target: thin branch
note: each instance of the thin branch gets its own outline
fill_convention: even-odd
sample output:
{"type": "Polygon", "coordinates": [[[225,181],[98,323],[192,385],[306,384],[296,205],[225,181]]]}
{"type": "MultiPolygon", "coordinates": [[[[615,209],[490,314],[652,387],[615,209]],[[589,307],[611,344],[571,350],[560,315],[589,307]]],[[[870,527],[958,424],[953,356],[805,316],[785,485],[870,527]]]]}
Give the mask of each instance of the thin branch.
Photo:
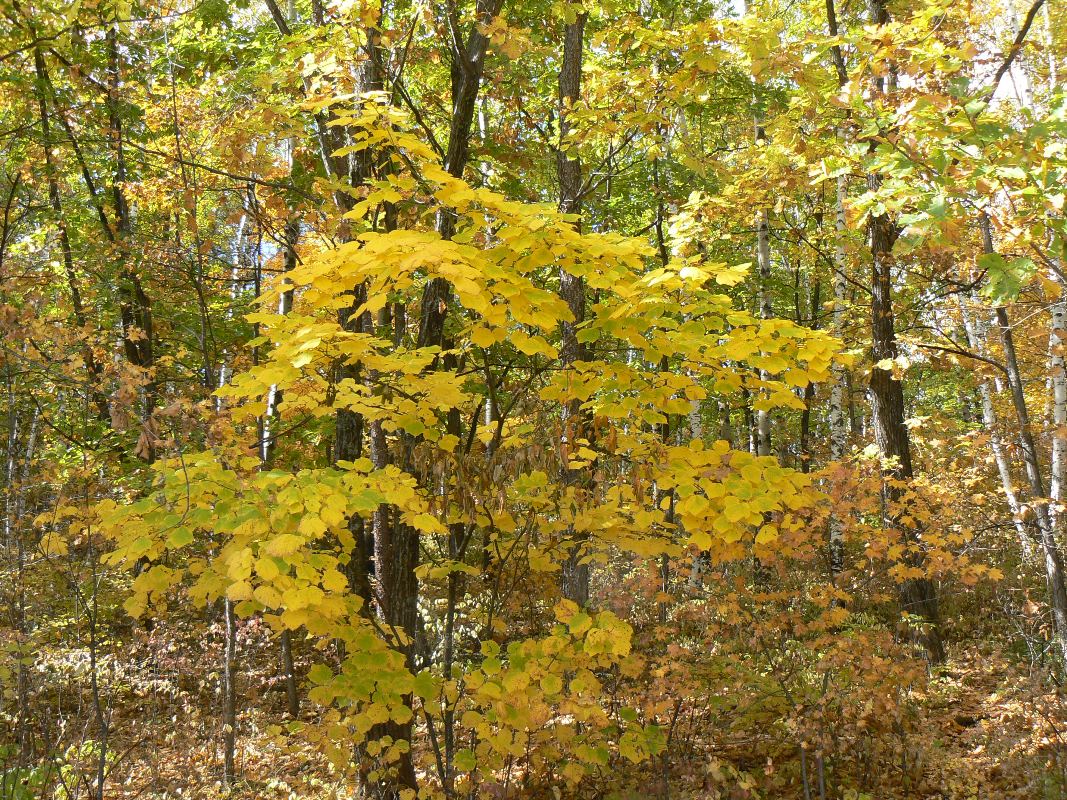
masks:
{"type": "Polygon", "coordinates": [[[17,172],[11,180],[8,196],[4,206],[2,227],[0,227],[0,281],[3,277],[3,267],[6,255],[7,244],[10,232],[10,212],[16,196],[18,187],[21,180],[21,173],[17,172]]]}
{"type": "Polygon", "coordinates": [[[983,362],[992,366],[1001,371],[1007,376],[1008,370],[1006,366],[995,360],[957,347],[946,347],[929,343],[909,342],[914,346],[924,349],[948,353],[983,362]]]}
{"type": "Polygon", "coordinates": [[[982,113],[992,100],[998,88],[1001,81],[1010,69],[1013,63],[1021,51],[1030,30],[1038,12],[1044,4],[1046,0],[1035,0],[1028,12],[1003,62],[996,73],[991,86],[984,95],[982,108],[977,111],[974,116],[982,113]]]}
{"type": "Polygon", "coordinates": [[[291,32],[284,15],[275,0],[265,0],[268,9],[276,25],[283,36],[290,36],[291,32]]]}

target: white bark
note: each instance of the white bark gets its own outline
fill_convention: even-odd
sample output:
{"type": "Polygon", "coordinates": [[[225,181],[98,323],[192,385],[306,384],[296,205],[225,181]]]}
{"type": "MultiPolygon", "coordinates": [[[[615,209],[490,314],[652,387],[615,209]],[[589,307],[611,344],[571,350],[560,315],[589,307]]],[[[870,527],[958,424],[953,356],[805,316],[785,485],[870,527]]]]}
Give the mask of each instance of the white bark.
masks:
{"type": "Polygon", "coordinates": [[[1058,506],[1062,502],[1067,456],[1067,441],[1064,437],[1067,433],[1067,363],[1064,352],[1067,347],[1067,290],[1061,290],[1061,296],[1052,307],[1052,330],[1049,343],[1050,355],[1050,373],[1052,389],[1052,434],[1050,495],[1052,502],[1049,507],[1051,524],[1056,527],[1060,515],[1058,506]]]}
{"type": "Polygon", "coordinates": [[[1058,75],[1056,51],[1053,46],[1054,40],[1048,3],[1046,3],[1043,8],[1044,35],[1046,50],[1048,54],[1048,66],[1049,72],[1048,81],[1048,85],[1050,92],[1054,92],[1058,84],[1058,75]]]}
{"type": "MultiPolygon", "coordinates": [[[[1003,492],[1017,533],[1024,559],[1028,562],[1033,561],[1033,550],[1031,542],[1031,535],[1023,521],[1021,507],[1012,480],[1010,462],[998,429],[996,416],[992,398],[995,390],[1000,391],[999,381],[994,382],[984,376],[977,384],[981,400],[983,425],[990,439],[990,444],[1000,479],[1003,492]]],[[[973,322],[964,304],[961,299],[960,309],[970,348],[978,355],[985,356],[988,351],[988,327],[980,314],[973,322]]]]}
{"type": "Polygon", "coordinates": [[[688,415],[688,420],[690,436],[691,440],[702,440],[703,436],[703,427],[701,417],[701,401],[693,399],[690,403],[690,407],[688,415]]]}

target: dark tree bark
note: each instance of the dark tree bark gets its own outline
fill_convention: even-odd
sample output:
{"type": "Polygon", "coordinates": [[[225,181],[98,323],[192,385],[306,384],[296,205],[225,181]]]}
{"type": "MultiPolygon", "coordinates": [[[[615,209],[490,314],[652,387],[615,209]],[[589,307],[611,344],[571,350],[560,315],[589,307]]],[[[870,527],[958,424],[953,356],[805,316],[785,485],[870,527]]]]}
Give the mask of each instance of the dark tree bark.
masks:
{"type": "Polygon", "coordinates": [[[223,770],[222,781],[225,788],[232,789],[236,780],[236,760],[235,756],[236,742],[236,681],[237,677],[236,652],[237,622],[232,601],[227,598],[223,602],[223,613],[225,633],[225,640],[223,660],[223,707],[222,711],[223,733],[223,770]]]}
{"type": "MultiPolygon", "coordinates": [[[[489,39],[479,28],[498,14],[503,4],[503,0],[476,0],[476,21],[465,40],[460,27],[454,0],[447,2],[446,21],[450,36],[452,113],[450,118],[449,135],[443,166],[447,173],[458,178],[462,177],[469,158],[470,138],[489,39]]],[[[420,325],[416,341],[419,348],[443,344],[445,320],[451,297],[451,284],[443,278],[435,278],[429,282],[423,292],[420,311],[420,325]]],[[[444,209],[438,214],[437,227],[442,239],[451,239],[455,231],[456,217],[451,211],[444,209]]]]}
{"type": "MultiPolygon", "coordinates": [[[[287,712],[295,720],[300,714],[300,701],[293,655],[291,630],[285,629],[280,633],[280,650],[282,671],[285,683],[287,712]]],[[[269,393],[266,412],[262,421],[261,452],[262,465],[264,469],[271,469],[277,441],[275,429],[278,419],[278,409],[283,400],[283,390],[273,386],[269,393]]],[[[288,273],[297,267],[298,257],[296,248],[300,235],[300,225],[299,218],[295,213],[291,213],[284,230],[283,270],[288,273]]],[[[289,314],[292,309],[294,292],[290,287],[282,291],[279,298],[278,313],[281,317],[289,314]]]]}
{"type": "MultiPolygon", "coordinates": [[[[380,570],[376,570],[374,562],[374,535],[381,532],[372,525],[369,531],[363,517],[356,515],[351,518],[349,525],[355,546],[348,568],[351,585],[363,599],[366,613],[372,613],[371,576],[380,578],[380,570]]],[[[347,133],[341,126],[323,130],[322,136],[329,137],[330,157],[323,162],[336,179],[346,178],[352,188],[364,184],[373,174],[377,153],[369,149],[344,157],[336,157],[331,154],[346,143],[347,133]]],[[[363,456],[366,425],[363,416],[346,408],[337,411],[333,453],[335,461],[353,461],[363,456]]],[[[377,26],[368,26],[360,75],[360,87],[363,92],[382,91],[384,84],[384,71],[380,32],[377,26]]],[[[351,304],[338,312],[339,323],[346,329],[371,333],[372,329],[368,319],[357,318],[353,312],[367,300],[367,288],[361,284],[353,290],[351,304]]],[[[343,364],[338,371],[338,381],[358,382],[361,378],[360,364],[343,364]]],[[[337,201],[340,208],[347,211],[353,207],[352,195],[339,192],[337,201]]],[[[324,23],[322,5],[317,3],[313,6],[314,22],[319,25],[324,23]]],[[[350,237],[346,226],[339,232],[342,242],[350,237]]],[[[381,460],[375,466],[384,467],[387,460],[381,460]]]]}
{"type": "MultiPolygon", "coordinates": [[[[811,411],[815,398],[815,384],[809,381],[805,387],[803,396],[804,402],[804,408],[801,414],[798,453],[800,461],[800,468],[803,473],[809,473],[811,469],[812,452],[810,447],[811,427],[811,411]]],[[[821,281],[817,275],[811,297],[808,325],[813,331],[819,328],[818,310],[821,306],[821,281]]],[[[798,319],[800,316],[799,301],[797,307],[798,319]]]]}
{"type": "MultiPolygon", "coordinates": [[[[883,476],[884,523],[899,532],[908,549],[905,559],[908,566],[921,568],[926,560],[919,550],[921,532],[916,526],[902,521],[901,505],[905,494],[905,484],[914,477],[909,433],[905,423],[905,406],[902,382],[893,375],[892,367],[880,368],[877,363],[898,357],[892,296],[891,261],[890,252],[898,231],[886,215],[871,218],[868,231],[870,237],[872,261],[872,367],[869,385],[876,439],[886,464],[883,476]]],[[[922,617],[928,625],[918,637],[934,663],[942,662],[945,655],[939,629],[939,607],[934,585],[927,577],[905,579],[898,588],[902,610],[922,617]]]]}
{"type": "MultiPolygon", "coordinates": [[[[376,585],[376,600],[380,614],[387,627],[407,639],[403,647],[409,663],[413,665],[418,631],[418,582],[415,571],[419,561],[419,533],[383,509],[374,516],[373,545],[376,585]]],[[[448,3],[445,13],[450,36],[452,105],[449,138],[444,160],[444,169],[453,177],[462,177],[469,158],[470,138],[488,43],[481,27],[499,13],[503,0],[477,0],[476,21],[465,38],[460,30],[458,13],[452,2],[448,3]]],[[[419,327],[415,337],[417,346],[446,348],[445,324],[452,295],[451,283],[436,277],[428,283],[421,298],[419,327]]],[[[402,789],[416,789],[417,782],[409,754],[404,754],[397,766],[396,779],[377,786],[381,796],[396,797],[402,789]]],[[[417,437],[402,435],[397,459],[401,468],[410,474],[417,474],[415,452],[419,442],[417,437]]],[[[455,232],[456,216],[446,208],[438,214],[437,229],[442,238],[450,239],[455,232]]],[[[371,445],[373,463],[384,465],[389,457],[385,437],[372,432],[371,445]]],[[[383,733],[397,739],[411,740],[411,725],[410,721],[403,724],[389,723],[383,733]]],[[[450,552],[462,534],[462,525],[450,528],[450,552]]],[[[458,414],[449,413],[449,432],[458,433],[458,414]]],[[[455,363],[435,361],[434,368],[455,368],[455,363]]]]}
{"type": "MultiPolygon", "coordinates": [[[[556,155],[559,190],[559,209],[565,214],[582,214],[582,167],[579,157],[570,155],[567,140],[572,130],[568,114],[580,97],[586,14],[582,12],[564,28],[563,54],[559,76],[559,144],[556,155]]],[[[560,294],[575,319],[561,323],[560,363],[563,369],[588,360],[588,347],[577,339],[577,330],[585,320],[585,287],[583,279],[560,269],[560,294]]],[[[591,469],[573,470],[568,465],[569,457],[583,440],[587,440],[593,435],[590,415],[582,410],[580,401],[572,401],[564,405],[562,421],[563,484],[574,487],[579,496],[588,496],[593,490],[591,469]]],[[[561,589],[563,596],[583,607],[589,604],[590,565],[581,561],[586,535],[571,533],[574,542],[561,568],[561,589]]],[[[573,224],[580,229],[580,218],[573,224]]]]}
{"type": "MultiPolygon", "coordinates": [[[[143,396],[142,420],[148,428],[156,403],[154,339],[152,306],[129,248],[132,231],[132,218],[124,187],[128,179],[124,143],[123,120],[119,105],[122,66],[117,29],[113,26],[108,29],[106,36],[108,49],[108,91],[106,101],[109,123],[108,138],[114,160],[114,171],[111,190],[115,225],[114,239],[120,266],[121,285],[120,292],[120,313],[124,351],[129,362],[141,370],[146,380],[143,396]]],[[[148,462],[154,460],[154,436],[147,429],[141,454],[148,462]]]]}
{"type": "MultiPolygon", "coordinates": [[[[904,522],[901,506],[905,493],[905,485],[914,477],[909,433],[905,423],[905,403],[902,383],[894,375],[891,367],[878,367],[880,363],[898,358],[892,291],[892,249],[900,230],[886,214],[869,218],[868,233],[871,256],[871,321],[873,365],[869,385],[876,439],[886,464],[883,476],[883,503],[885,524],[898,531],[906,546],[906,566],[921,569],[926,561],[921,548],[921,532],[915,524],[904,522]]],[[[927,577],[907,578],[900,584],[899,593],[902,610],[922,617],[926,624],[917,637],[934,663],[944,661],[945,653],[940,631],[938,598],[933,584],[927,577]]],[[[877,25],[885,24],[890,20],[883,0],[869,0],[871,22],[877,25]]],[[[868,175],[868,186],[875,191],[880,184],[880,176],[868,175]]],[[[884,94],[889,87],[876,77],[875,94],[884,94]]]]}
{"type": "MultiPolygon", "coordinates": [[[[36,82],[36,91],[49,202],[55,218],[65,275],[71,298],[71,304],[75,322],[80,330],[86,331],[87,318],[74,263],[68,228],[60,193],[57,172],[52,151],[54,146],[51,128],[51,121],[45,92],[49,86],[44,58],[39,44],[33,50],[36,82]]],[[[91,343],[87,342],[81,348],[87,371],[88,393],[100,420],[109,420],[109,404],[106,396],[100,387],[103,374],[102,365],[97,361],[91,343]]]]}
{"type": "MultiPolygon", "coordinates": [[[[106,209],[105,190],[98,185],[64,109],[55,108],[57,121],[63,128],[79,166],[91,204],[96,212],[102,233],[118,266],[119,277],[120,319],[123,349],[127,361],[146,376],[141,414],[142,421],[147,424],[155,407],[156,387],[152,370],[154,366],[154,335],[151,303],[126,248],[132,231],[129,207],[123,183],[127,180],[122,120],[118,107],[122,65],[116,31],[113,26],[107,31],[108,59],[106,84],[94,81],[93,86],[105,88],[106,94],[104,101],[108,116],[107,143],[116,164],[111,189],[113,218],[106,209]]],[[[35,47],[35,72],[40,85],[42,124],[45,140],[51,140],[50,118],[42,95],[46,88],[54,101],[56,93],[40,48],[35,47]]],[[[85,315],[80,296],[75,297],[75,277],[72,261],[68,262],[65,254],[65,267],[71,290],[76,319],[81,325],[85,315]],[[79,320],[78,306],[83,309],[79,320]]],[[[154,444],[152,432],[147,429],[138,453],[148,462],[154,460],[154,444]]],[[[95,378],[102,375],[102,366],[87,359],[90,374],[95,378]]],[[[105,416],[108,406],[106,398],[96,397],[93,402],[105,416]]],[[[51,202],[54,211],[62,206],[54,197],[51,202]]],[[[63,234],[69,249],[69,236],[63,234]]]]}

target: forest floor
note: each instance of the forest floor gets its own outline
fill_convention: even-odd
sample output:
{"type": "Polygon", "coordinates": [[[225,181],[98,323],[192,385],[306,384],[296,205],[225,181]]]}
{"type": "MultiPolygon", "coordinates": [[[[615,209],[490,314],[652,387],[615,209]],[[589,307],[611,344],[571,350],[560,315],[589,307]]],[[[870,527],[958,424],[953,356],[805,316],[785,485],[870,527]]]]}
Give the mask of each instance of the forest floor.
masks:
{"type": "Polygon", "coordinates": [[[1040,679],[1041,670],[1024,670],[1001,650],[983,643],[956,650],[946,669],[930,682],[922,708],[926,718],[927,744],[919,787],[921,797],[984,800],[998,798],[1025,800],[1058,800],[1067,796],[1067,697],[1062,689],[1040,679]]]}
{"type": "MultiPolygon", "coordinates": [[[[220,683],[221,634],[199,640],[195,622],[185,625],[164,623],[135,635],[137,643],[104,661],[105,687],[112,697],[110,716],[111,750],[117,755],[110,769],[107,798],[165,800],[209,798],[299,800],[353,797],[352,788],[311,745],[281,735],[288,722],[276,644],[260,624],[246,621],[241,629],[242,673],[241,696],[251,710],[240,715],[238,746],[239,787],[227,796],[220,785],[221,762],[220,683]]],[[[900,764],[870,779],[863,791],[827,792],[826,796],[854,800],[893,798],[956,800],[1064,800],[1067,796],[1067,692],[1042,678],[1043,670],[1028,670],[1002,648],[985,642],[955,643],[951,660],[915,698],[914,727],[900,751],[900,764]]],[[[688,772],[671,791],[671,798],[805,798],[801,785],[782,787],[780,771],[773,783],[750,765],[743,774],[732,766],[753,760],[738,754],[738,743],[723,741],[705,760],[715,779],[688,772]],[[745,776],[738,782],[723,778],[722,764],[731,764],[728,774],[745,776]]],[[[56,702],[71,696],[61,681],[64,670],[71,687],[82,682],[73,663],[86,667],[86,660],[58,650],[37,664],[49,671],[56,702]]],[[[92,736],[93,722],[86,697],[82,709],[56,708],[56,719],[66,718],[70,742],[78,725],[83,736],[92,736]]],[[[72,748],[68,781],[81,783],[83,793],[92,780],[91,758],[79,758],[72,748]]],[[[304,702],[304,719],[313,720],[317,711],[304,702]]],[[[303,651],[302,662],[316,655],[303,651]]],[[[639,791],[627,797],[653,796],[639,791]]]]}

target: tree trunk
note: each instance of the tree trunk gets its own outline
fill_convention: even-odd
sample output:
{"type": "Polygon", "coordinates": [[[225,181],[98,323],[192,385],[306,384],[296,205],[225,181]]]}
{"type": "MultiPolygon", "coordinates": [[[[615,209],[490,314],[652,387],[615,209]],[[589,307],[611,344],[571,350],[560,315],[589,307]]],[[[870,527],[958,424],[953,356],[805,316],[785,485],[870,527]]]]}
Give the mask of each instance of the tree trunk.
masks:
{"type": "MultiPolygon", "coordinates": [[[[1040,535],[1040,543],[1044,559],[1046,580],[1056,637],[1063,657],[1067,660],[1067,587],[1064,576],[1062,558],[1056,541],[1047,503],[1048,498],[1041,470],[1037,448],[1033,435],[1008,313],[1004,306],[998,306],[995,310],[997,324],[1000,329],[1009,385],[1019,428],[1018,435],[1031,492],[1033,509],[1040,535]]],[[[991,255],[994,251],[989,218],[983,213],[980,222],[984,253],[991,255]]]]}
{"type": "MultiPolygon", "coordinates": [[[[811,471],[812,454],[810,446],[812,408],[815,398],[815,384],[809,381],[805,386],[803,396],[804,408],[801,414],[798,448],[800,461],[800,471],[806,474],[811,471]]],[[[816,274],[814,285],[811,289],[808,305],[808,317],[807,324],[813,331],[819,328],[818,310],[821,305],[821,281],[816,274]]],[[[798,324],[804,324],[800,295],[800,269],[797,265],[797,287],[795,293],[795,305],[798,324]]]]}
{"type": "MultiPolygon", "coordinates": [[[[835,225],[836,241],[834,253],[832,282],[834,295],[832,321],[835,335],[843,337],[845,329],[845,310],[847,301],[846,258],[845,239],[847,232],[847,218],[845,206],[847,195],[846,175],[836,177],[835,208],[835,225]]],[[[852,419],[851,376],[847,367],[836,362],[832,367],[832,380],[829,417],[831,460],[839,462],[844,458],[848,447],[849,423],[852,419]]],[[[829,566],[832,580],[844,570],[844,523],[840,516],[831,511],[828,529],[829,566]]],[[[849,80],[841,46],[835,43],[830,49],[839,88],[844,87],[849,80]]],[[[840,35],[834,0],[825,0],[828,30],[831,38],[840,35]]],[[[845,145],[844,129],[838,131],[838,140],[845,145]]]]}
{"type": "MultiPolygon", "coordinates": [[[[578,157],[569,155],[567,138],[572,130],[568,114],[580,97],[586,14],[581,12],[564,30],[563,53],[559,75],[559,144],[556,155],[560,210],[567,214],[582,214],[582,167],[578,157]]],[[[562,449],[564,486],[574,487],[576,505],[593,490],[590,468],[575,471],[567,465],[571,454],[592,436],[589,414],[582,412],[580,401],[571,401],[564,405],[562,420],[562,449]]],[[[560,367],[566,370],[576,363],[588,360],[586,345],[577,339],[577,329],[585,319],[585,288],[583,279],[560,269],[560,294],[574,317],[573,321],[561,323],[560,367]]],[[[562,566],[561,575],[561,589],[563,596],[583,607],[589,603],[589,565],[581,561],[587,536],[570,530],[570,536],[574,541],[562,566]]],[[[580,229],[580,218],[574,225],[580,229]]]]}
{"type": "MultiPolygon", "coordinates": [[[[915,525],[904,522],[901,507],[905,493],[905,484],[913,478],[909,433],[905,423],[905,407],[902,383],[894,377],[892,366],[878,367],[879,362],[895,360],[898,355],[892,299],[890,252],[897,231],[885,215],[871,218],[869,229],[872,259],[872,348],[874,365],[871,370],[870,389],[876,438],[886,465],[884,469],[883,492],[885,523],[899,531],[910,551],[904,558],[908,566],[921,569],[926,561],[920,550],[921,533],[915,525]]],[[[903,610],[923,617],[927,627],[918,637],[934,663],[944,660],[944,650],[940,635],[938,602],[933,584],[927,577],[904,579],[899,590],[903,610]]]]}
{"type": "MultiPolygon", "coordinates": [[[[770,285],[771,275],[771,257],[769,233],[769,212],[765,207],[756,212],[757,260],[759,275],[759,315],[761,319],[766,320],[773,318],[772,294],[770,285]]],[[[760,408],[756,413],[756,453],[761,456],[769,456],[772,452],[770,411],[760,408]]],[[[765,140],[762,124],[756,123],[756,137],[757,143],[765,140]]],[[[760,378],[766,380],[771,377],[766,371],[760,370],[760,378]]]]}
{"type": "Polygon", "coordinates": [[[21,418],[16,405],[9,364],[6,377],[9,406],[6,449],[5,514],[4,524],[5,546],[16,552],[14,583],[10,595],[11,620],[16,642],[17,667],[16,672],[17,720],[15,724],[15,740],[18,746],[18,765],[30,766],[35,759],[34,737],[31,732],[30,685],[30,671],[27,667],[27,655],[31,654],[28,641],[31,630],[27,612],[27,550],[24,532],[26,513],[26,494],[30,486],[30,476],[35,454],[39,416],[39,410],[35,408],[31,413],[31,420],[25,441],[21,440],[21,418]]]}
{"type": "MultiPolygon", "coordinates": [[[[263,467],[268,470],[272,463],[277,442],[274,430],[277,420],[278,408],[283,401],[283,391],[273,384],[268,391],[266,407],[261,426],[260,454],[263,467]]],[[[282,281],[285,286],[289,284],[288,274],[296,267],[297,261],[296,245],[300,234],[299,219],[293,215],[286,223],[284,230],[283,273],[282,281]]],[[[294,290],[290,288],[280,292],[277,310],[278,316],[287,316],[292,309],[294,290]]]]}
{"type": "MultiPolygon", "coordinates": [[[[348,523],[355,545],[348,567],[348,575],[351,586],[363,599],[365,613],[372,614],[371,576],[381,578],[374,562],[374,523],[368,531],[364,517],[355,514],[348,523]]],[[[363,416],[348,409],[339,409],[336,415],[333,461],[354,461],[362,457],[366,425],[363,416]]],[[[360,90],[365,93],[382,91],[384,84],[384,71],[380,29],[385,6],[380,6],[377,22],[367,27],[363,61],[359,76],[360,90]]],[[[354,187],[365,184],[372,176],[378,154],[370,147],[346,157],[330,157],[328,167],[335,177],[344,178],[354,187]]],[[[367,290],[364,284],[353,289],[351,305],[338,310],[338,321],[344,329],[373,333],[369,320],[355,318],[354,311],[367,300],[367,290]]],[[[338,380],[359,382],[361,367],[357,364],[343,364],[338,371],[338,380]]],[[[345,144],[346,132],[337,126],[324,132],[335,148],[345,144]]],[[[353,201],[351,194],[343,193],[338,198],[339,209],[351,210],[353,201]]],[[[315,2],[312,15],[316,24],[324,25],[322,4],[315,2]]],[[[350,237],[348,228],[343,226],[340,238],[346,242],[350,237]]]]}
{"type": "MultiPolygon", "coordinates": [[[[983,376],[978,383],[983,426],[990,438],[990,445],[1008,507],[1012,516],[1025,562],[1030,562],[1034,558],[1031,543],[1032,532],[1028,530],[1022,516],[1022,509],[1014,488],[1009,459],[1001,439],[993,403],[993,387],[989,378],[983,376]]],[[[961,299],[960,308],[969,345],[977,355],[987,356],[988,329],[981,318],[972,321],[961,299]]]]}
{"type": "MultiPolygon", "coordinates": [[[[885,463],[883,471],[883,496],[885,525],[899,531],[906,547],[905,564],[921,570],[926,563],[921,548],[921,532],[914,523],[906,523],[900,506],[904,498],[906,485],[913,477],[909,432],[905,424],[905,405],[902,383],[895,377],[891,366],[879,367],[880,363],[896,359],[898,355],[892,295],[891,250],[900,231],[887,214],[869,217],[868,229],[871,257],[871,319],[873,364],[869,384],[876,438],[885,463]]],[[[931,661],[936,664],[944,660],[945,654],[940,632],[938,600],[933,583],[926,577],[904,579],[899,589],[902,610],[922,617],[926,625],[916,638],[923,644],[931,661]]],[[[884,26],[889,20],[883,0],[870,0],[871,23],[884,26]]],[[[885,86],[879,77],[874,80],[876,93],[883,94],[893,81],[891,68],[885,86]]],[[[880,184],[880,176],[868,175],[869,188],[874,192],[880,184]]]]}
{"type": "Polygon", "coordinates": [[[1034,512],[1040,533],[1040,541],[1045,565],[1046,581],[1053,613],[1054,627],[1063,658],[1067,659],[1067,587],[1064,579],[1062,558],[1058,548],[1048,510],[1046,493],[1030,422],[1008,314],[1003,305],[996,308],[997,323],[1000,328],[1008,373],[1008,378],[1019,427],[1019,438],[1031,491],[1034,512]]]}
{"type": "MultiPolygon", "coordinates": [[[[846,325],[845,315],[847,296],[845,236],[847,228],[845,206],[847,191],[844,175],[837,177],[836,190],[835,225],[837,240],[834,257],[833,288],[834,292],[833,321],[834,334],[842,336],[846,325]]],[[[845,456],[848,448],[849,430],[848,399],[851,383],[847,367],[839,362],[832,366],[832,383],[830,397],[829,424],[830,432],[830,456],[833,461],[841,461],[845,456]]],[[[844,522],[837,513],[831,513],[829,523],[829,556],[831,576],[836,577],[844,568],[844,522]]]]}
{"type": "Polygon", "coordinates": [[[294,719],[298,718],[300,714],[300,700],[298,691],[292,647],[291,631],[284,629],[280,636],[280,642],[281,664],[285,682],[287,710],[289,716],[294,719]]]}
{"type": "MultiPolygon", "coordinates": [[[[71,304],[75,322],[85,336],[87,319],[74,264],[67,222],[61,199],[56,168],[52,151],[54,146],[51,133],[51,122],[45,92],[49,84],[43,55],[39,45],[33,49],[36,83],[36,91],[49,202],[55,217],[65,275],[71,299],[71,304]]],[[[109,420],[109,406],[107,398],[99,386],[104,370],[97,360],[90,342],[86,342],[81,349],[87,370],[88,394],[95,407],[98,419],[109,420]]]]}
{"type": "Polygon", "coordinates": [[[233,789],[236,778],[235,752],[236,744],[236,667],[237,623],[232,601],[226,598],[223,603],[223,611],[225,634],[223,666],[223,707],[222,711],[223,733],[223,771],[222,780],[224,788],[233,789]]]}
{"type": "Polygon", "coordinates": [[[106,102],[109,124],[108,137],[114,159],[114,170],[112,184],[112,200],[114,209],[115,229],[113,240],[120,266],[121,283],[120,294],[120,316],[124,351],[128,361],[142,372],[145,382],[141,417],[145,428],[138,453],[149,463],[155,459],[155,436],[151,429],[151,422],[156,400],[154,333],[152,307],[133,259],[130,244],[132,229],[131,213],[124,186],[128,179],[125,154],[123,122],[119,107],[122,65],[116,26],[110,26],[106,34],[108,53],[108,90],[106,102]]]}
{"type": "Polygon", "coordinates": [[[1067,362],[1064,357],[1067,346],[1067,287],[1061,286],[1060,298],[1052,305],[1051,323],[1052,327],[1049,344],[1050,356],[1050,378],[1052,386],[1052,447],[1050,473],[1050,495],[1052,502],[1049,507],[1050,521],[1054,530],[1058,530],[1059,514],[1058,506],[1062,502],[1067,460],[1067,362]]]}
{"type": "MultiPolygon", "coordinates": [[[[771,274],[771,256],[769,232],[769,210],[765,207],[761,207],[754,213],[754,224],[756,235],[756,252],[758,275],[758,314],[761,319],[771,319],[773,315],[772,297],[770,284],[771,274]]],[[[752,441],[751,452],[761,456],[768,456],[772,453],[771,434],[771,419],[769,410],[761,409],[755,412],[755,426],[752,432],[752,441]]],[[[754,132],[754,142],[757,147],[766,145],[767,137],[761,115],[757,110],[753,116],[754,132]]],[[[744,0],[743,9],[746,16],[751,12],[748,0],[744,0]]],[[[770,377],[766,371],[760,369],[759,376],[763,381],[770,377]]],[[[753,104],[756,99],[753,93],[753,104]]]]}
{"type": "MultiPolygon", "coordinates": [[[[374,548],[378,606],[388,629],[404,633],[408,641],[404,649],[410,666],[414,663],[418,617],[418,581],[415,573],[419,558],[419,533],[386,513],[375,516],[374,548]]],[[[462,177],[469,157],[469,144],[488,42],[482,27],[498,14],[503,0],[478,0],[475,23],[465,41],[455,18],[449,18],[451,55],[452,111],[444,168],[453,177],[462,177]]],[[[451,297],[451,285],[446,279],[434,278],[426,286],[422,294],[420,321],[415,343],[420,347],[445,347],[445,324],[451,297]]],[[[379,782],[378,792],[387,797],[397,797],[402,790],[418,788],[410,751],[401,755],[395,780],[379,782]]],[[[415,466],[417,438],[404,434],[399,443],[399,467],[410,474],[417,474],[415,466]]],[[[437,229],[442,239],[450,239],[455,231],[456,216],[445,208],[438,214],[437,229]]],[[[386,733],[396,739],[411,740],[411,721],[402,724],[388,723],[386,733]]],[[[434,368],[449,368],[451,364],[434,362],[434,368]]],[[[455,529],[450,529],[450,538],[455,539],[455,529]]]]}
{"type": "MultiPolygon", "coordinates": [[[[283,400],[283,391],[273,384],[268,391],[267,406],[262,422],[261,451],[262,468],[268,471],[271,467],[277,443],[274,427],[277,421],[279,406],[283,400]]],[[[287,710],[290,717],[296,719],[300,712],[300,702],[293,656],[291,631],[284,629],[280,635],[280,645],[281,663],[286,692],[287,710]]],[[[283,270],[286,274],[295,269],[298,261],[296,247],[300,234],[299,218],[295,214],[291,214],[284,228],[283,270]]],[[[286,288],[279,295],[278,316],[287,316],[292,309],[294,292],[292,288],[286,288]]],[[[283,276],[283,285],[289,285],[289,279],[283,276]]]]}

